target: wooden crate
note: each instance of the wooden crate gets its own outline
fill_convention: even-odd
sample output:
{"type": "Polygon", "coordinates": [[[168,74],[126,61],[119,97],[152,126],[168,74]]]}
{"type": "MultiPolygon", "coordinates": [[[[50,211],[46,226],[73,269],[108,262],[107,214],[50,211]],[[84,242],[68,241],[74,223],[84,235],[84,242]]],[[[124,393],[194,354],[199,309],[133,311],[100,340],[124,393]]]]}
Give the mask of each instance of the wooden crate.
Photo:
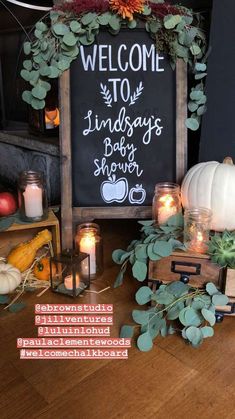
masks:
{"type": "Polygon", "coordinates": [[[226,275],[225,279],[224,286],[223,290],[224,292],[227,296],[235,299],[235,269],[231,269],[229,267],[226,271],[226,275]]]}
{"type": "Polygon", "coordinates": [[[216,308],[217,312],[221,313],[225,315],[235,316],[235,298],[233,298],[229,297],[229,301],[228,305],[224,306],[217,306],[216,308]]]}
{"type": "Polygon", "coordinates": [[[180,280],[181,278],[193,286],[198,287],[203,287],[208,282],[213,282],[217,287],[221,288],[223,283],[224,270],[210,260],[209,255],[180,251],[172,252],[171,256],[163,258],[158,261],[149,261],[149,273],[148,278],[152,281],[161,281],[164,283],[180,280]]]}
{"type": "Polygon", "coordinates": [[[52,235],[52,243],[53,249],[55,254],[60,253],[61,249],[60,240],[60,234],[59,221],[51,209],[48,216],[46,220],[40,222],[27,224],[13,224],[6,230],[0,232],[0,256],[5,257],[9,254],[10,250],[19,244],[23,242],[27,241],[31,239],[40,231],[46,228],[51,231],[52,235]]]}
{"type": "Polygon", "coordinates": [[[159,281],[168,284],[166,283],[183,279],[193,286],[201,288],[208,282],[212,282],[229,297],[229,304],[226,306],[216,307],[217,312],[226,315],[235,316],[235,269],[228,269],[226,270],[211,261],[208,255],[179,251],[175,251],[171,256],[164,258],[159,261],[149,261],[149,276],[148,274],[149,282],[148,284],[155,292],[158,287],[159,281]]]}

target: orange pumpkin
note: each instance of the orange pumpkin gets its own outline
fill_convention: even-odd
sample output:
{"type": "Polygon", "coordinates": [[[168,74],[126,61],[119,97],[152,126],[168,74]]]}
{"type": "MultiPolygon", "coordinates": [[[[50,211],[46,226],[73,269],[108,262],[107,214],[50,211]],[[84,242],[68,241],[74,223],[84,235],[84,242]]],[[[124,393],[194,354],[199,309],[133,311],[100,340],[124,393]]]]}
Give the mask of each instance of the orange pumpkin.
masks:
{"type": "MultiPolygon", "coordinates": [[[[42,257],[35,265],[33,271],[35,277],[40,280],[48,281],[50,278],[50,259],[47,257],[42,257]]],[[[54,276],[56,273],[56,268],[55,264],[52,264],[52,275],[54,276]]]]}

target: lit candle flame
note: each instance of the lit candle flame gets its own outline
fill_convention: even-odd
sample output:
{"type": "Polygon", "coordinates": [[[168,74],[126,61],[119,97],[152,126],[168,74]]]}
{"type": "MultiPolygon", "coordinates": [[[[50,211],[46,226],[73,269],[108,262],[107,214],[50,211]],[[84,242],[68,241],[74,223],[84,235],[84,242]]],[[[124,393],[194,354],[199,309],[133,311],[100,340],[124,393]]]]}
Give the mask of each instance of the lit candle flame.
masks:
{"type": "Polygon", "coordinates": [[[159,201],[166,207],[171,207],[173,205],[174,201],[173,197],[171,195],[167,194],[168,195],[165,195],[161,197],[160,197],[159,201]]]}
{"type": "Polygon", "coordinates": [[[51,124],[55,127],[59,126],[60,122],[60,120],[59,109],[57,108],[50,110],[49,109],[45,109],[45,123],[47,124],[51,124]]]}
{"type": "Polygon", "coordinates": [[[197,235],[197,241],[202,242],[203,242],[203,236],[201,232],[198,232],[197,235]]]}
{"type": "Polygon", "coordinates": [[[82,245],[80,243],[80,246],[88,248],[91,246],[93,246],[95,243],[95,236],[91,234],[88,234],[83,237],[81,241],[82,245]]]}

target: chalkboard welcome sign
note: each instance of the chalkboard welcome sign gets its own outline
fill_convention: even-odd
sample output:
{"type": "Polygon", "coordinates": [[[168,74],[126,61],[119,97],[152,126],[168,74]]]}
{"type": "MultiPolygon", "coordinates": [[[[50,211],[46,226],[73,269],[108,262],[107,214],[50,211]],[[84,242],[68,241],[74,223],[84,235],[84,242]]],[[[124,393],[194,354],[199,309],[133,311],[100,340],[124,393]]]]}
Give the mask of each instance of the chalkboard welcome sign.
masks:
{"type": "Polygon", "coordinates": [[[68,227],[72,206],[74,216],[77,220],[96,218],[138,218],[151,217],[151,206],[155,183],[163,181],[176,181],[182,177],[186,169],[186,130],[184,123],[186,116],[186,89],[187,77],[185,63],[178,62],[176,71],[172,70],[168,58],[158,53],[153,42],[149,37],[145,30],[123,30],[115,37],[105,31],[99,34],[97,43],[87,46],[80,46],[80,57],[73,62],[70,72],[62,76],[60,89],[62,117],[61,132],[62,174],[62,210],[68,227]]]}

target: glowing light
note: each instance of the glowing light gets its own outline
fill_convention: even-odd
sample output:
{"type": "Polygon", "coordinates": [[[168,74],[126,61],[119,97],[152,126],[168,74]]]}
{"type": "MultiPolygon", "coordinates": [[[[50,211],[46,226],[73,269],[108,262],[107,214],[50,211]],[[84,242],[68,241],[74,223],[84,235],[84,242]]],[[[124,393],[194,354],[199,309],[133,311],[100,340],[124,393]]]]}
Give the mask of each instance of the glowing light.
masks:
{"type": "Polygon", "coordinates": [[[45,120],[46,128],[48,129],[55,128],[60,125],[60,120],[59,109],[57,108],[53,109],[45,109],[45,120]]]}

